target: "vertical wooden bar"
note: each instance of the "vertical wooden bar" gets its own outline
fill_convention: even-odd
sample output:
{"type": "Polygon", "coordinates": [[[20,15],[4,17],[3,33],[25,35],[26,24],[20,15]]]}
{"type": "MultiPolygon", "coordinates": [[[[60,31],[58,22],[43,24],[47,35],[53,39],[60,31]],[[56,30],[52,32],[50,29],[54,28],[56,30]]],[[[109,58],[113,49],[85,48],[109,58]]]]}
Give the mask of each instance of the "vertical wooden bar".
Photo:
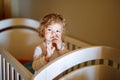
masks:
{"type": "Polygon", "coordinates": [[[6,76],[5,78],[6,72],[5,73],[6,69],[5,71],[6,68],[5,63],[6,65],[5,60],[5,58],[3,58],[3,80],[6,80],[6,76]]]}
{"type": "Polygon", "coordinates": [[[11,67],[11,80],[14,80],[14,67],[11,67]]]}
{"type": "Polygon", "coordinates": [[[73,46],[70,42],[69,44],[69,48],[71,52],[73,50],[73,46]]]}
{"type": "Polygon", "coordinates": [[[0,72],[1,70],[0,75],[0,80],[2,80],[2,56],[0,54],[0,72]]]}
{"type": "Polygon", "coordinates": [[[10,72],[9,67],[10,69],[9,64],[10,65],[7,61],[7,80],[9,80],[10,77],[9,74],[10,76],[9,72],[10,74],[9,70],[10,72]]]}
{"type": "Polygon", "coordinates": [[[17,73],[17,80],[19,80],[19,76],[20,76],[18,72],[17,73]]]}

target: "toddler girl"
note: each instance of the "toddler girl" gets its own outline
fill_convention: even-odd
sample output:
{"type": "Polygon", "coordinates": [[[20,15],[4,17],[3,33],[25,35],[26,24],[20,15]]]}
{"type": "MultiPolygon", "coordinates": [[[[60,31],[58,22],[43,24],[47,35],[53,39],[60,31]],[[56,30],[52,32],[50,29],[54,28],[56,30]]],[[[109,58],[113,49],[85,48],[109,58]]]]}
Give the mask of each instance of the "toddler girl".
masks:
{"type": "Polygon", "coordinates": [[[63,35],[65,28],[65,20],[61,15],[53,13],[49,14],[42,18],[44,19],[41,20],[41,24],[39,28],[40,29],[38,29],[43,38],[43,40],[40,45],[38,45],[35,49],[32,66],[35,71],[35,72],[39,70],[39,69],[50,61],[67,52],[67,48],[66,50],[65,45],[63,41],[63,35]]]}

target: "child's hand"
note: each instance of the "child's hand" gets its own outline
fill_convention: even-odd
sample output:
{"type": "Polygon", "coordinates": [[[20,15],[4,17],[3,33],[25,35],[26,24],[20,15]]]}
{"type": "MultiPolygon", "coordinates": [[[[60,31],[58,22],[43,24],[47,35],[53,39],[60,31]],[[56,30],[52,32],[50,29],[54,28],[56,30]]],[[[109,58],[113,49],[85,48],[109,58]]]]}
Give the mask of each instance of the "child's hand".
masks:
{"type": "Polygon", "coordinates": [[[53,41],[53,43],[55,43],[58,50],[62,50],[61,49],[63,45],[62,44],[62,40],[60,36],[56,36],[53,41]]]}
{"type": "Polygon", "coordinates": [[[47,50],[46,57],[49,58],[50,58],[53,53],[54,53],[55,47],[54,48],[51,41],[48,41],[46,42],[47,46],[47,50]]]}

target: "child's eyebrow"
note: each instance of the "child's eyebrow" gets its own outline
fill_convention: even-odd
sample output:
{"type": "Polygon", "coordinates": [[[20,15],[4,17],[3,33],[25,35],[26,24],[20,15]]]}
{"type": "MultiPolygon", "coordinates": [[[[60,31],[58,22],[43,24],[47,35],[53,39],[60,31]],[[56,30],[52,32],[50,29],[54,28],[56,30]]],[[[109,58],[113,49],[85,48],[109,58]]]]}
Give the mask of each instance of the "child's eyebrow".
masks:
{"type": "Polygon", "coordinates": [[[51,27],[46,27],[49,28],[53,28],[51,27]]]}

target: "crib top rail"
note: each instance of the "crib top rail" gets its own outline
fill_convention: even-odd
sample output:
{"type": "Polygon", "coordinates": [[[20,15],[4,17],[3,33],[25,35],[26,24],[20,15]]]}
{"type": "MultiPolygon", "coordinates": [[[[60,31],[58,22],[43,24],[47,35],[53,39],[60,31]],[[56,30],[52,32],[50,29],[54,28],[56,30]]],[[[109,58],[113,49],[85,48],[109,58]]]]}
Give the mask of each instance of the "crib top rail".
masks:
{"type": "Polygon", "coordinates": [[[112,60],[114,62],[118,64],[120,64],[120,50],[115,49],[110,47],[102,46],[98,46],[94,47],[91,47],[77,50],[64,54],[66,55],[61,56],[54,60],[49,63],[42,68],[33,76],[32,80],[51,80],[53,79],[60,74],[66,70],[76,65],[87,61],[99,59],[112,60]]]}
{"type": "Polygon", "coordinates": [[[71,36],[65,36],[65,40],[64,38],[65,42],[68,42],[75,45],[76,46],[81,47],[79,48],[88,47],[93,46],[91,44],[87,43],[84,42],[70,37],[71,36]]]}
{"type": "Polygon", "coordinates": [[[8,18],[10,19],[5,19],[0,21],[0,29],[1,29],[12,26],[27,26],[35,28],[38,28],[40,24],[39,21],[28,18],[8,18]]]}

